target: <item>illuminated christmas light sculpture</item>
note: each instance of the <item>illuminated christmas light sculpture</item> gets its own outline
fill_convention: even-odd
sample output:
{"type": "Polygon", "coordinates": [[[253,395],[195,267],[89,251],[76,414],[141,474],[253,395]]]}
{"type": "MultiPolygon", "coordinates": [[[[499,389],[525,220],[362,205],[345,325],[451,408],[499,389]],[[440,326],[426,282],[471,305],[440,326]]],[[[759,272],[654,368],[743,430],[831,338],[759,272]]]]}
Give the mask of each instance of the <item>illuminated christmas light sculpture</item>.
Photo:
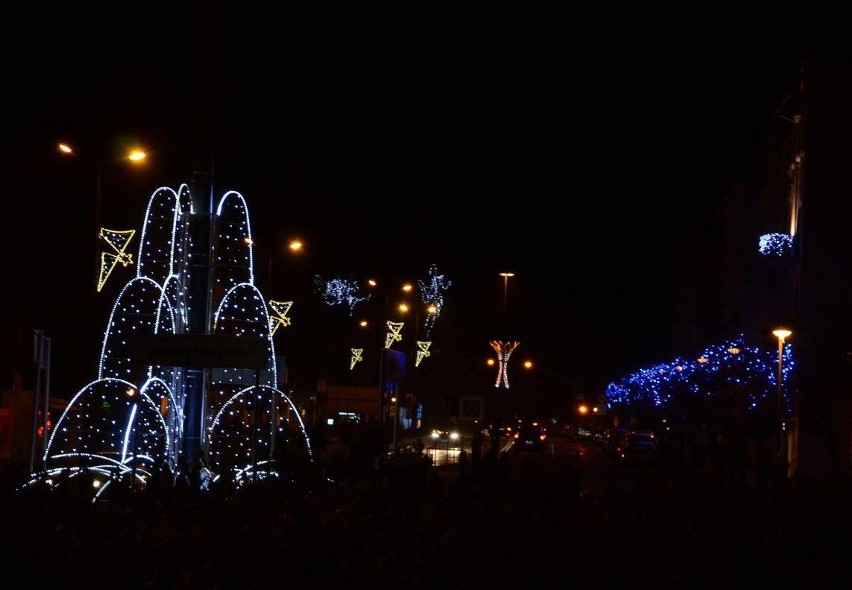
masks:
{"type": "Polygon", "coordinates": [[[774,233],[760,235],[758,247],[760,255],[769,256],[783,257],[791,255],[792,250],[793,238],[790,234],[774,233]]]}
{"type": "Polygon", "coordinates": [[[363,361],[363,348],[351,348],[351,354],[352,352],[350,363],[350,371],[354,368],[357,363],[363,361]]]}
{"type": "MultiPolygon", "coordinates": [[[[193,216],[190,188],[185,183],[176,190],[162,186],[151,195],[145,215],[134,277],[122,288],[114,304],[104,333],[97,378],[74,394],[52,430],[41,459],[44,468],[31,474],[24,488],[40,485],[55,487],[70,482],[79,481],[78,489],[93,489],[92,503],[117,486],[144,487],[150,477],[167,469],[175,479],[185,471],[184,458],[189,444],[198,445],[206,465],[202,470],[200,486],[219,485],[235,487],[280,475],[275,448],[302,453],[309,462],[314,458],[300,410],[277,385],[277,365],[271,326],[288,324],[289,302],[269,302],[278,317],[271,319],[262,295],[254,285],[253,244],[247,206],[241,194],[230,190],[221,197],[211,222],[216,257],[202,272],[211,271],[210,334],[195,335],[251,338],[264,344],[264,370],[237,367],[205,368],[206,393],[202,400],[201,442],[187,441],[190,367],[150,365],[133,345],[139,337],[189,335],[190,297],[187,290],[192,272],[190,220],[193,216]]],[[[126,249],[135,231],[102,230],[104,240],[115,252],[105,254],[100,288],[116,264],[129,265],[132,259],[126,249]]]]}
{"type": "Polygon", "coordinates": [[[404,322],[397,322],[387,321],[386,324],[388,329],[385,340],[385,349],[390,349],[393,343],[402,340],[401,330],[404,325],[404,322]]]}
{"type": "Polygon", "coordinates": [[[432,354],[429,351],[432,342],[428,341],[419,341],[415,344],[417,344],[418,350],[416,356],[415,366],[419,366],[421,362],[424,358],[428,357],[432,354]]]}
{"type": "MultiPolygon", "coordinates": [[[[649,366],[608,385],[605,394],[607,407],[642,405],[669,411],[687,391],[697,402],[707,402],[725,396],[727,403],[735,402],[746,412],[766,411],[774,415],[777,401],[777,349],[746,346],[741,336],[737,339],[708,347],[693,359],[676,358],[670,362],[649,366]]],[[[789,413],[792,408],[792,397],[789,390],[790,378],[795,366],[791,343],[786,343],[783,358],[783,385],[788,390],[785,396],[785,412],[789,413]]]]}
{"type": "MultiPolygon", "coordinates": [[[[331,307],[346,306],[350,317],[353,316],[355,308],[371,299],[371,293],[362,294],[362,290],[360,282],[351,277],[347,278],[338,277],[326,278],[320,275],[315,275],[313,280],[316,291],[327,306],[331,307]]],[[[437,266],[433,265],[427,270],[426,277],[417,281],[422,302],[428,307],[428,312],[423,315],[423,332],[428,338],[444,306],[444,292],[453,284],[444,275],[438,272],[437,266]]],[[[402,325],[397,326],[389,322],[389,331],[386,336],[384,348],[389,348],[393,343],[401,340],[402,336],[398,332],[402,325]]],[[[416,357],[415,366],[427,355],[422,350],[415,353],[416,357]]],[[[419,320],[415,320],[414,338],[420,335],[418,331],[419,320]]]]}
{"type": "Polygon", "coordinates": [[[286,327],[291,325],[291,319],[287,315],[293,304],[292,301],[281,302],[279,301],[270,300],[268,303],[270,308],[277,314],[276,317],[270,317],[271,324],[270,331],[270,336],[273,336],[279,327],[282,326],[286,327]]]}
{"type": "Polygon", "coordinates": [[[432,265],[429,269],[427,275],[427,280],[417,280],[423,303],[431,307],[430,313],[424,317],[424,333],[427,337],[431,335],[431,332],[443,308],[444,302],[444,292],[452,286],[452,282],[443,275],[439,273],[436,266],[432,265]]]}
{"type": "Polygon", "coordinates": [[[341,306],[345,304],[348,308],[350,317],[353,315],[355,307],[359,304],[369,300],[370,294],[362,295],[358,282],[353,279],[340,278],[338,277],[326,279],[318,275],[314,279],[314,283],[317,291],[320,295],[327,306],[341,306]]]}
{"type": "Polygon", "coordinates": [[[135,234],[135,230],[112,230],[100,227],[99,236],[114,252],[101,252],[101,259],[99,277],[97,287],[97,292],[101,291],[106,281],[116,266],[120,263],[124,268],[133,263],[132,253],[126,252],[127,247],[135,234]]]}
{"type": "Polygon", "coordinates": [[[490,343],[493,349],[498,354],[498,372],[495,387],[499,388],[501,384],[507,389],[509,389],[508,368],[509,359],[512,353],[520,343],[516,341],[511,342],[491,341],[490,343]]]}

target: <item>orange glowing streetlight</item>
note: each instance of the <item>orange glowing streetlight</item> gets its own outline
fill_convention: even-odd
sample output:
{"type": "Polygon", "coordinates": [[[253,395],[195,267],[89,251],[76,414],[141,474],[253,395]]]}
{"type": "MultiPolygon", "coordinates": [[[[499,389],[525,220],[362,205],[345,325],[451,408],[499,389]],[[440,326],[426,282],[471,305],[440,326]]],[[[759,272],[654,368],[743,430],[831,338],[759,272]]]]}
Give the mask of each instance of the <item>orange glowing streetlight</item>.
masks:
{"type": "MultiPolygon", "coordinates": [[[[122,156],[115,159],[104,161],[98,161],[96,165],[97,173],[96,180],[95,203],[95,230],[97,242],[99,245],[104,238],[101,226],[102,190],[104,169],[109,165],[129,162],[135,166],[139,166],[146,159],[147,154],[144,149],[137,147],[133,147],[126,150],[122,156]]],[[[56,144],[58,152],[64,157],[78,157],[79,155],[75,146],[68,142],[61,141],[56,144]]],[[[102,285],[102,266],[100,254],[98,254],[97,261],[97,274],[100,277],[98,291],[102,285]]]]}
{"type": "MultiPolygon", "coordinates": [[[[147,157],[146,151],[138,147],[134,147],[127,150],[123,156],[117,159],[105,162],[101,161],[97,163],[96,206],[96,231],[100,236],[100,218],[103,174],[104,169],[107,165],[125,162],[130,162],[137,165],[144,161],[147,157]]],[[[57,150],[65,157],[74,157],[78,156],[78,151],[72,144],[65,142],[57,142],[57,150]]]]}

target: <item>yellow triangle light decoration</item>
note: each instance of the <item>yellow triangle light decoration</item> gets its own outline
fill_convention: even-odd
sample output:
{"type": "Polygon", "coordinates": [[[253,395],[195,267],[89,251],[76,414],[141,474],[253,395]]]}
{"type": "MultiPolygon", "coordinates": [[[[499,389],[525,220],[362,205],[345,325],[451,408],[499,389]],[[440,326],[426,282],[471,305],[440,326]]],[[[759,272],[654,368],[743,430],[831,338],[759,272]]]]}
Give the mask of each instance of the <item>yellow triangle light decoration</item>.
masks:
{"type": "Polygon", "coordinates": [[[100,292],[112,272],[118,264],[121,264],[124,268],[133,263],[132,253],[125,252],[137,230],[112,230],[104,228],[99,228],[99,236],[114,252],[102,252],[101,256],[99,277],[96,291],[100,292]]]}
{"type": "Polygon", "coordinates": [[[401,341],[402,337],[401,332],[402,327],[404,326],[404,322],[397,322],[387,321],[388,332],[386,335],[385,345],[385,349],[390,349],[391,345],[396,341],[401,341]]]}
{"type": "Polygon", "coordinates": [[[293,301],[280,301],[270,300],[268,303],[273,312],[277,315],[273,316],[270,316],[270,336],[273,336],[279,327],[282,326],[286,327],[291,325],[291,318],[287,317],[287,314],[293,305],[293,301]]]}
{"type": "Polygon", "coordinates": [[[416,356],[415,367],[419,366],[423,358],[429,357],[430,355],[429,349],[431,345],[431,341],[418,341],[417,346],[419,350],[417,351],[416,356]]]}
{"type": "Polygon", "coordinates": [[[351,348],[352,355],[350,362],[350,370],[352,370],[357,363],[363,360],[362,354],[363,352],[363,348],[351,348]]]}

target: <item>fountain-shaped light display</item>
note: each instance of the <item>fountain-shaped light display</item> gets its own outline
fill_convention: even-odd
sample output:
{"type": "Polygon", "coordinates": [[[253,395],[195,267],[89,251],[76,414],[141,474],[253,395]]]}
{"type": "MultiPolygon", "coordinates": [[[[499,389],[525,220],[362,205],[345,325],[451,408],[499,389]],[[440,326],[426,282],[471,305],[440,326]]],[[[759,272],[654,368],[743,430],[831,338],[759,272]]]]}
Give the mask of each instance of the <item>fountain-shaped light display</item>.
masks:
{"type": "MultiPolygon", "coordinates": [[[[51,431],[42,459],[42,469],[32,474],[23,487],[72,485],[87,486],[95,502],[114,486],[144,487],[151,476],[168,474],[174,483],[188,473],[185,432],[188,395],[198,395],[187,387],[187,367],[147,364],[134,345],[139,338],[176,337],[189,334],[189,319],[193,302],[189,294],[192,209],[189,186],[183,183],[176,191],[167,187],[158,188],[150,198],[139,243],[136,274],[119,293],[111,312],[102,345],[98,377],[75,394],[51,431]]],[[[278,373],[271,328],[281,322],[271,322],[264,298],[254,284],[252,236],[247,205],[241,194],[231,191],[223,194],[211,222],[211,336],[252,338],[265,343],[264,370],[228,367],[206,367],[206,390],[202,404],[202,449],[198,456],[205,460],[195,483],[205,489],[216,482],[237,487],[249,482],[280,476],[277,459],[283,451],[300,453],[307,462],[313,462],[310,441],[296,406],[278,386],[278,373]]]]}

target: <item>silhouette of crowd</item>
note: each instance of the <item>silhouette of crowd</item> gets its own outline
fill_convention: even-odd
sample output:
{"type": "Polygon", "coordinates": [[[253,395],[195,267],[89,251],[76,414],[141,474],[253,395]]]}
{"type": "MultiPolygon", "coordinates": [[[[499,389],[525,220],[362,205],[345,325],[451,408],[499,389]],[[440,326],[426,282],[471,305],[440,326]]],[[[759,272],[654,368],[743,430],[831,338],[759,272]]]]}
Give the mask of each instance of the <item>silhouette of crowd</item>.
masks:
{"type": "Polygon", "coordinates": [[[713,457],[687,468],[680,461],[661,462],[645,477],[611,483],[589,480],[582,459],[545,457],[517,460],[488,448],[466,451],[455,465],[437,468],[424,452],[411,448],[386,460],[366,461],[354,444],[341,451],[324,453],[320,461],[295,478],[279,478],[236,490],[203,492],[167,481],[152,481],[145,490],[126,490],[94,504],[63,490],[21,492],[9,484],[3,496],[2,520],[6,534],[3,577],[9,589],[26,585],[78,583],[86,588],[264,588],[274,584],[291,589],[345,587],[432,589],[437,588],[570,588],[574,587],[741,588],[746,586],[832,588],[847,584],[852,568],[849,556],[850,498],[843,482],[779,481],[770,474],[744,469],[738,456],[713,457]]]}

